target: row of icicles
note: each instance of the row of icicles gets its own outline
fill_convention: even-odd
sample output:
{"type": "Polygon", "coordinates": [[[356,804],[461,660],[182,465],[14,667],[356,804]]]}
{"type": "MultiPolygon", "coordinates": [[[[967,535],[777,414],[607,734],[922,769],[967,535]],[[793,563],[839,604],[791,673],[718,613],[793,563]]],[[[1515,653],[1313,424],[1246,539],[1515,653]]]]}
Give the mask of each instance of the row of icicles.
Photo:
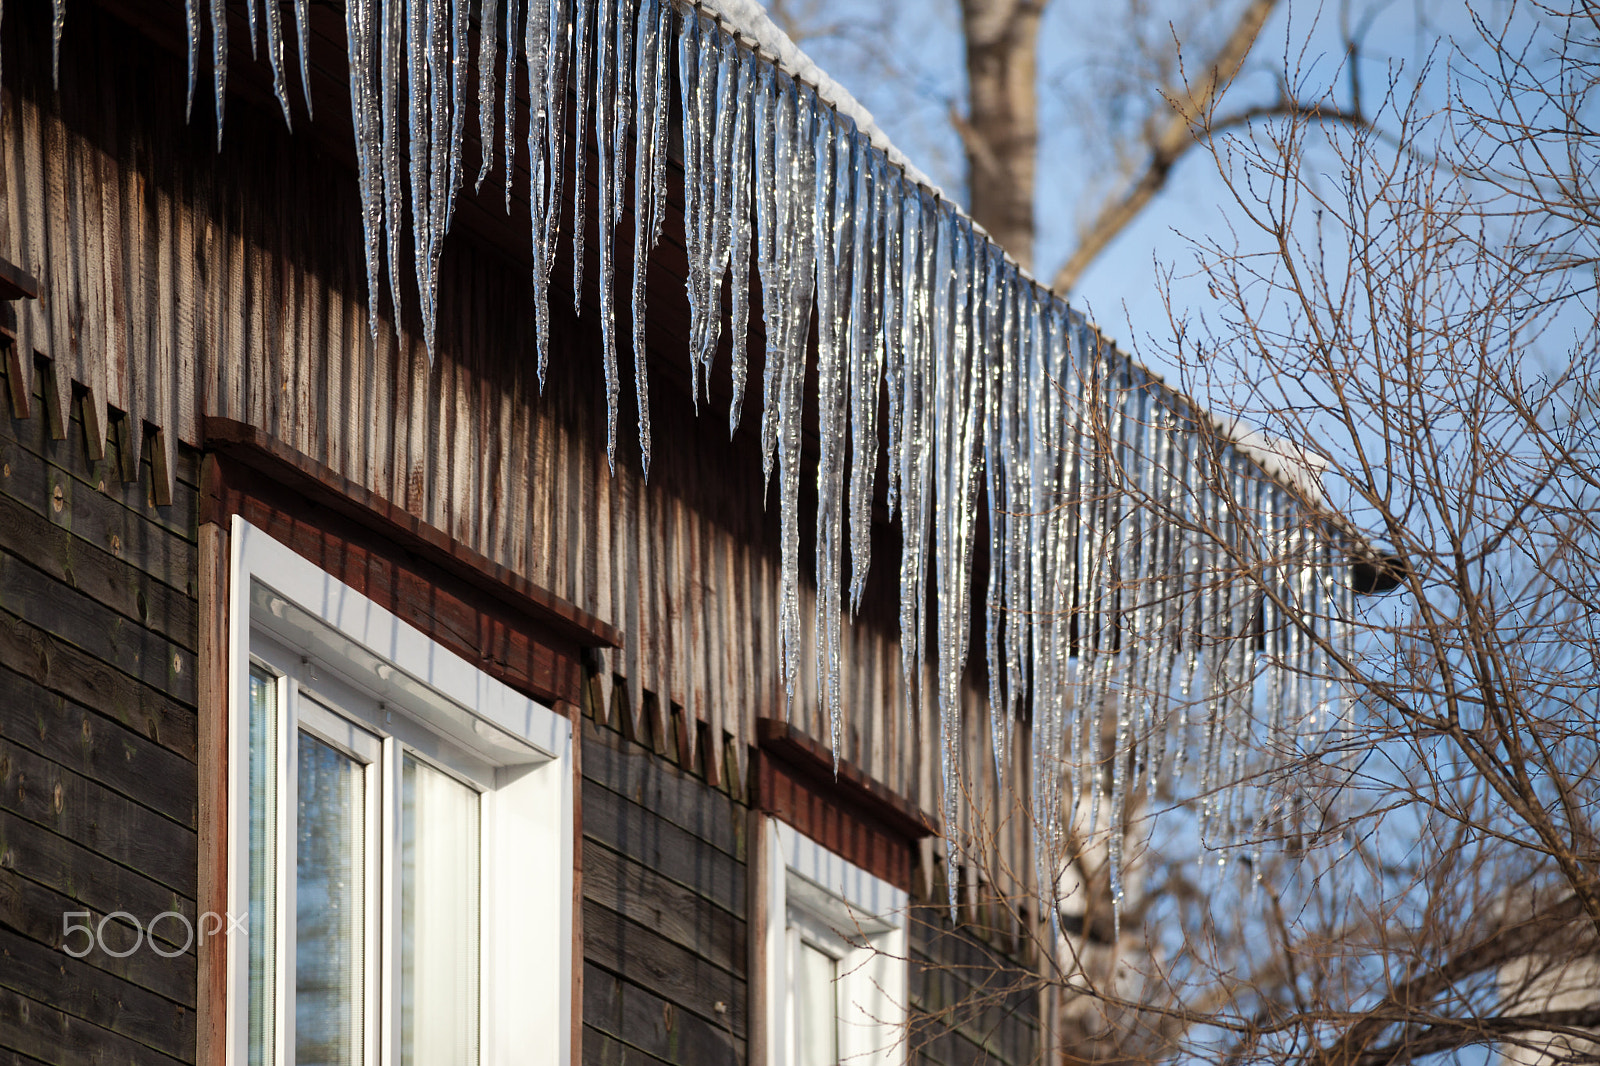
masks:
{"type": "MultiPolygon", "coordinates": [[[[549,280],[556,252],[571,99],[572,144],[584,144],[592,120],[598,151],[596,222],[609,458],[614,462],[619,384],[615,281],[617,228],[630,207],[635,221],[628,276],[639,441],[646,474],[651,457],[643,272],[666,213],[671,85],[676,77],[682,142],[693,392],[706,396],[723,325],[721,288],[730,276],[731,433],[745,407],[751,256],[760,280],[767,345],[759,397],[766,483],[776,469],[781,516],[783,674],[791,701],[801,666],[799,490],[810,318],[816,312],[818,430],[814,671],[839,747],[842,602],[858,607],[868,569],[879,437],[887,453],[887,506],[902,524],[900,613],[908,714],[916,714],[925,661],[936,673],[951,907],[955,906],[961,709],[978,532],[986,526],[989,549],[985,639],[994,757],[1003,776],[1014,722],[1028,722],[1039,902],[1047,907],[1063,858],[1102,831],[1114,902],[1122,897],[1122,826],[1190,763],[1202,836],[1214,844],[1258,847],[1291,801],[1277,790],[1241,788],[1263,735],[1286,762],[1322,743],[1339,712],[1337,663],[1348,644],[1352,603],[1325,527],[1239,448],[1220,445],[1202,417],[1026,275],[957,208],[909,179],[846,117],[704,13],[669,1],[346,0],[345,19],[372,331],[376,337],[383,272],[398,307],[409,209],[412,259],[427,347],[433,349],[439,253],[465,178],[464,127],[475,87],[481,149],[476,184],[501,167],[510,211],[519,67],[524,74],[540,385],[549,348],[549,280]],[[469,69],[471,23],[482,33],[476,75],[469,69]],[[937,648],[927,648],[930,575],[937,648]]],[[[261,25],[276,95],[289,119],[282,8],[273,0],[247,0],[252,49],[261,25]]],[[[574,309],[579,310],[587,226],[587,153],[572,154],[574,309]]],[[[209,0],[220,143],[227,54],[226,0],[209,0]]],[[[202,41],[200,0],[187,0],[191,108],[202,41]]],[[[306,89],[307,0],[292,0],[302,82],[306,89]]],[[[54,0],[58,52],[64,0],[54,0]]]]}

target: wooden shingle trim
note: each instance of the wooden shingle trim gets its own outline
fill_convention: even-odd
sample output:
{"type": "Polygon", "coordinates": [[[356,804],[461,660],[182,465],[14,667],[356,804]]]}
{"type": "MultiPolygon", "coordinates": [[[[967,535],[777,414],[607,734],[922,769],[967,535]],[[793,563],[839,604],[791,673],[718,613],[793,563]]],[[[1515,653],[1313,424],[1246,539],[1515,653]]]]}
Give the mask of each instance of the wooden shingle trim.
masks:
{"type": "MultiPolygon", "coordinates": [[[[394,544],[421,557],[549,627],[553,632],[581,647],[622,647],[622,631],[449,537],[446,533],[247,423],[219,417],[204,418],[205,450],[216,452],[253,469],[317,503],[379,533],[394,544]]],[[[203,510],[211,501],[202,499],[203,510]]]]}

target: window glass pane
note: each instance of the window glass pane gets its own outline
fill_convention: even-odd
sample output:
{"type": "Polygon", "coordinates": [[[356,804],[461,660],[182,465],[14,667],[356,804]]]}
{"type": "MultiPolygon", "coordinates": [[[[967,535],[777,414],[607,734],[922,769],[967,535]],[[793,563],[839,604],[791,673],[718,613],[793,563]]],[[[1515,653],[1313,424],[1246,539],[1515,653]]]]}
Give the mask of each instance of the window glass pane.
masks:
{"type": "Polygon", "coordinates": [[[838,1061],[836,994],[837,990],[837,961],[831,956],[802,939],[795,960],[796,972],[794,976],[796,1061],[799,1066],[834,1066],[838,1061]]]}
{"type": "Polygon", "coordinates": [[[264,1066],[272,1061],[276,950],[275,896],[277,772],[276,743],[278,685],[275,677],[256,665],[250,671],[249,755],[248,760],[249,802],[248,846],[249,850],[248,941],[248,1066],[264,1066]]]}
{"type": "Polygon", "coordinates": [[[296,871],[295,984],[295,1062],[320,1066],[351,1066],[361,1061],[363,1013],[362,976],[364,961],[364,766],[307,732],[298,734],[298,810],[296,871]]]}
{"type": "Polygon", "coordinates": [[[408,755],[403,758],[401,812],[401,1063],[428,1066],[469,1066],[477,1060],[478,988],[479,796],[472,788],[408,755]]]}

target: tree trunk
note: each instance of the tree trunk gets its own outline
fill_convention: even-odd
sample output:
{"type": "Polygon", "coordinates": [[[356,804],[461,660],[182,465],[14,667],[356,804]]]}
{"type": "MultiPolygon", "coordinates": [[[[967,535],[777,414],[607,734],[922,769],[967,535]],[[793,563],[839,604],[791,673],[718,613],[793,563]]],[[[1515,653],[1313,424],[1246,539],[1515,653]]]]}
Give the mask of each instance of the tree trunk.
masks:
{"type": "Polygon", "coordinates": [[[968,117],[955,119],[967,155],[971,216],[1024,267],[1031,267],[1035,232],[1033,203],[1038,142],[1036,72],[1038,31],[1046,0],[961,0],[969,92],[968,117]]]}

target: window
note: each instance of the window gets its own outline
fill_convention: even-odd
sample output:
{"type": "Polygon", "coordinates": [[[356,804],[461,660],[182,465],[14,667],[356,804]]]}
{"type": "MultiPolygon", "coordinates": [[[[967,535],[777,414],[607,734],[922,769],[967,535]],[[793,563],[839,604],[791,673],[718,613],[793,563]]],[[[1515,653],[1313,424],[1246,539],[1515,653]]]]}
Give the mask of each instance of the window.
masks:
{"type": "Polygon", "coordinates": [[[769,1066],[888,1066],[905,1060],[904,1025],[906,1014],[906,940],[904,922],[907,893],[866,872],[775,819],[767,820],[767,1010],[769,1066]]]}
{"type": "Polygon", "coordinates": [[[237,517],[233,532],[230,760],[229,910],[246,928],[246,945],[232,940],[227,1004],[229,1061],[242,1066],[487,1066],[506,1062],[565,1063],[570,1056],[573,843],[571,729],[567,720],[493,679],[237,517]]]}

